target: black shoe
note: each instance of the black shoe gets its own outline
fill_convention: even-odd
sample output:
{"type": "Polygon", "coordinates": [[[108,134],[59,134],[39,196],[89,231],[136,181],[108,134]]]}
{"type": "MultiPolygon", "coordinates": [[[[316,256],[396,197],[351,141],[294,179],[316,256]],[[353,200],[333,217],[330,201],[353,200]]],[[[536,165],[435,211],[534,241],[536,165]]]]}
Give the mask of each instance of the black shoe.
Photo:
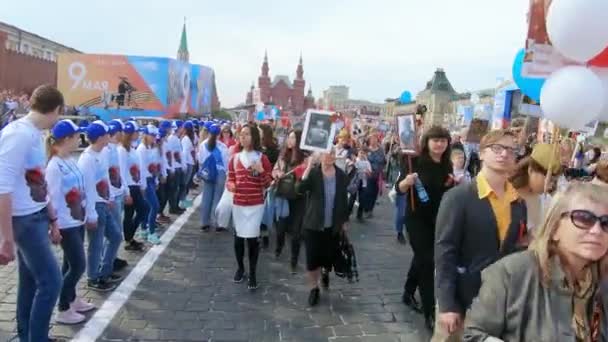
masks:
{"type": "Polygon", "coordinates": [[[97,279],[99,280],[88,280],[87,285],[88,288],[99,292],[108,292],[113,290],[117,287],[113,284],[111,284],[101,279],[97,279]]]}
{"type": "Polygon", "coordinates": [[[113,271],[116,272],[122,271],[124,269],[128,266],[128,262],[122,259],[117,258],[114,260],[113,267],[113,271]]]}
{"type": "Polygon", "coordinates": [[[308,302],[310,306],[315,306],[318,304],[320,297],[320,289],[317,287],[311,290],[309,295],[308,302]]]}
{"type": "Polygon", "coordinates": [[[266,250],[269,248],[269,237],[267,236],[263,236],[262,239],[262,247],[265,251],[266,250]]]}
{"type": "Polygon", "coordinates": [[[202,226],[201,229],[203,232],[209,232],[210,228],[210,226],[208,225],[204,225],[206,226],[202,226]]]}
{"type": "Polygon", "coordinates": [[[326,271],[322,271],[321,285],[324,290],[328,290],[329,288],[330,281],[329,277],[329,273],[326,271]]]}
{"type": "Polygon", "coordinates": [[[223,227],[216,227],[215,231],[218,232],[223,232],[227,231],[227,229],[223,227]]]}
{"type": "Polygon", "coordinates": [[[251,274],[249,277],[248,282],[248,290],[252,291],[257,289],[258,287],[257,279],[256,278],[255,274],[251,274]]]}
{"type": "Polygon", "coordinates": [[[114,284],[118,283],[124,279],[124,276],[117,274],[113,274],[108,277],[107,277],[103,280],[109,284],[114,284]]]}
{"type": "Polygon", "coordinates": [[[404,292],[402,296],[402,302],[416,312],[421,313],[422,309],[420,304],[416,299],[414,295],[406,292],[404,292]]]}
{"type": "Polygon", "coordinates": [[[292,263],[290,266],[290,271],[292,275],[296,275],[297,273],[297,265],[292,263]]]}
{"type": "Polygon", "coordinates": [[[177,209],[171,209],[169,212],[170,214],[175,215],[180,215],[184,213],[185,211],[185,209],[179,208],[177,209]]]}
{"type": "Polygon", "coordinates": [[[241,283],[244,279],[244,270],[242,269],[238,269],[235,274],[233,280],[234,283],[241,283]]]}
{"type": "Polygon", "coordinates": [[[397,237],[397,241],[401,244],[406,244],[406,241],[404,236],[402,232],[398,233],[397,237]]]}
{"type": "Polygon", "coordinates": [[[434,330],[435,322],[434,315],[430,314],[432,315],[425,315],[425,327],[431,332],[435,331],[434,330]]]}
{"type": "Polygon", "coordinates": [[[142,251],[144,247],[142,243],[134,240],[131,240],[133,241],[127,243],[124,248],[128,251],[142,251]]]}

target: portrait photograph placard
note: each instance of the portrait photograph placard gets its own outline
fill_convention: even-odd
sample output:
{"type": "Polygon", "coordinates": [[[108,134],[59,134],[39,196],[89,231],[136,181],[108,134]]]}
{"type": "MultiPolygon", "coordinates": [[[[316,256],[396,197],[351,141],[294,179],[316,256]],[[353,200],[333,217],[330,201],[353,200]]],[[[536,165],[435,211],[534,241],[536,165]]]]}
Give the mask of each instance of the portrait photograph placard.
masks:
{"type": "Polygon", "coordinates": [[[335,125],[332,121],[333,112],[314,110],[308,110],[306,114],[302,135],[302,139],[300,145],[300,149],[316,152],[328,152],[330,151],[334,141],[336,129],[335,125]]]}
{"type": "Polygon", "coordinates": [[[416,118],[414,113],[409,114],[404,114],[396,116],[397,124],[397,131],[402,152],[414,154],[417,153],[418,149],[416,118]]]}

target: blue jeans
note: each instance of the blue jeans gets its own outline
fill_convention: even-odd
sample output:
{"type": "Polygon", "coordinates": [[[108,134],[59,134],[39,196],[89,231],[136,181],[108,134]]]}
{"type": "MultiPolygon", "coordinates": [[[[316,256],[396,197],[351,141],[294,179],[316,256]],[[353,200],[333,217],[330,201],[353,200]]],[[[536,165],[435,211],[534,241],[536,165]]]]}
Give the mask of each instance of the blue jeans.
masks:
{"type": "Polygon", "coordinates": [[[13,231],[17,253],[19,278],[18,285],[16,314],[18,335],[21,342],[30,342],[47,341],[50,321],[53,310],[58,298],[62,282],[61,274],[58,263],[51,248],[48,232],[49,228],[49,218],[47,210],[43,208],[40,212],[29,215],[12,218],[13,231]]]}
{"type": "Polygon", "coordinates": [[[211,226],[217,224],[217,219],[215,214],[215,210],[220,199],[223,193],[225,184],[226,176],[224,172],[218,170],[217,178],[215,183],[211,183],[203,182],[201,210],[201,214],[202,226],[211,226]]]}
{"type": "Polygon", "coordinates": [[[62,267],[63,283],[60,294],[58,307],[60,311],[65,311],[69,309],[71,304],[76,298],[76,287],[78,282],[85,271],[86,265],[86,259],[84,247],[84,226],[62,229],[60,231],[62,238],[61,245],[63,252],[63,263],[62,267]]]}
{"type": "Polygon", "coordinates": [[[96,209],[98,216],[97,227],[91,230],[87,230],[88,240],[89,241],[87,263],[87,273],[89,280],[96,280],[110,276],[113,271],[113,264],[117,254],[122,238],[121,230],[108,204],[99,202],[101,203],[96,203],[96,209]]]}
{"type": "Polygon", "coordinates": [[[187,165],[183,172],[182,178],[180,179],[179,190],[179,197],[178,197],[180,201],[184,201],[185,200],[188,193],[189,187],[189,183],[191,176],[192,178],[193,165],[187,165]]]}
{"type": "Polygon", "coordinates": [[[120,225],[123,219],[124,209],[124,204],[125,196],[124,194],[122,195],[116,196],[113,200],[114,205],[112,209],[112,213],[116,221],[120,225]]]}
{"type": "Polygon", "coordinates": [[[395,199],[395,216],[394,214],[395,229],[397,233],[403,233],[403,229],[404,227],[407,204],[408,197],[405,195],[397,195],[395,199]]]}
{"type": "Polygon", "coordinates": [[[149,233],[151,234],[155,233],[156,227],[156,217],[158,213],[160,205],[158,199],[156,192],[156,183],[154,177],[148,177],[146,181],[147,183],[145,194],[145,199],[148,207],[147,216],[147,228],[149,233]]]}

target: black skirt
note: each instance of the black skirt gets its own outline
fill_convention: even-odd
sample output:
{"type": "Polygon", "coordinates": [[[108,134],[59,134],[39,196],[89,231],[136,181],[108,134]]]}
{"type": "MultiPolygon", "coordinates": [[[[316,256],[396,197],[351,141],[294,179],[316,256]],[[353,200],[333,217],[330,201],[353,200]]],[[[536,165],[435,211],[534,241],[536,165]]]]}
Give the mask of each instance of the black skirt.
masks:
{"type": "Polygon", "coordinates": [[[304,240],[305,244],[307,269],[309,271],[313,271],[321,267],[325,268],[327,271],[331,271],[334,259],[338,249],[338,241],[339,243],[338,235],[333,233],[333,228],[327,228],[321,231],[306,230],[304,240]]]}

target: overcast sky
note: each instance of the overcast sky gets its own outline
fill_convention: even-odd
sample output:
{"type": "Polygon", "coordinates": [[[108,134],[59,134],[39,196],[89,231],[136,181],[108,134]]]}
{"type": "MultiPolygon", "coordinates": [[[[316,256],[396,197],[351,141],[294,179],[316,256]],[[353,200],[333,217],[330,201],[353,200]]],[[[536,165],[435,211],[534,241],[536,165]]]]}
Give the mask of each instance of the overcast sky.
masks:
{"type": "Polygon", "coordinates": [[[389,97],[398,97],[403,90],[420,91],[438,66],[444,68],[456,91],[472,90],[493,87],[499,77],[510,77],[511,65],[517,50],[524,46],[528,0],[306,0],[302,1],[268,0],[169,0],[114,0],[92,1],[62,0],[5,0],[0,6],[0,20],[88,53],[104,53],[172,57],[176,55],[184,16],[187,16],[187,30],[191,63],[209,65],[215,70],[219,96],[224,106],[231,106],[244,102],[247,90],[259,74],[264,51],[268,50],[271,76],[285,74],[294,79],[300,50],[303,54],[305,78],[317,98],[328,85],[344,84],[350,87],[351,98],[366,99],[380,102],[389,97]]]}

